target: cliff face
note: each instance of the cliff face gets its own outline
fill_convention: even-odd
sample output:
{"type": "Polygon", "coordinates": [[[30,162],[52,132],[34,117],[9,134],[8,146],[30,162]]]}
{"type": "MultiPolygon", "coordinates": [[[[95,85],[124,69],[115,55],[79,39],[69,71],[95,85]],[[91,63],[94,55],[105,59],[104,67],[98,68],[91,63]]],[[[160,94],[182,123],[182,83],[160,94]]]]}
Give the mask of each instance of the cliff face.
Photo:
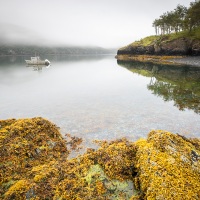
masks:
{"type": "Polygon", "coordinates": [[[120,48],[117,53],[119,55],[179,55],[181,56],[186,55],[190,55],[195,56],[200,55],[200,40],[183,37],[176,39],[170,40],[169,41],[167,37],[164,37],[157,40],[148,45],[134,44],[134,43],[124,47],[120,48]]]}

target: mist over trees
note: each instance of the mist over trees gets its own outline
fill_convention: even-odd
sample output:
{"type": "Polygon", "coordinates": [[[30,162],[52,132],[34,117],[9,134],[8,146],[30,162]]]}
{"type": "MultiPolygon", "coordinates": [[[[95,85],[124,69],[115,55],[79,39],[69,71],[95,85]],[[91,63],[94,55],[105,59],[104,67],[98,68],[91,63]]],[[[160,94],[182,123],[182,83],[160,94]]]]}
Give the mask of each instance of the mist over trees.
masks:
{"type": "Polygon", "coordinates": [[[184,30],[192,31],[195,28],[200,26],[200,1],[198,0],[199,1],[191,2],[189,8],[179,4],[173,11],[169,11],[163,14],[157,19],[154,20],[153,25],[155,28],[156,35],[161,34],[169,34],[174,32],[177,33],[184,30]]]}

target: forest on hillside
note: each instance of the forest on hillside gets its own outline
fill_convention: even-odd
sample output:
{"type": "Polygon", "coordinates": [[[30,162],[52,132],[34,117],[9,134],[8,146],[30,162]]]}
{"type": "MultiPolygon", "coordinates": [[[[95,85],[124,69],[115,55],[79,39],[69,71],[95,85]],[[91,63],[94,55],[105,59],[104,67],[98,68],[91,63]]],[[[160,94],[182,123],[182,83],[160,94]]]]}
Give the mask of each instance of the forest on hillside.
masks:
{"type": "Polygon", "coordinates": [[[35,46],[17,45],[1,45],[0,48],[0,56],[7,55],[36,55],[34,54],[45,55],[50,54],[55,55],[59,54],[60,55],[70,55],[74,54],[78,55],[87,54],[110,54],[115,53],[115,49],[107,49],[99,47],[69,47],[47,47],[35,46]]]}

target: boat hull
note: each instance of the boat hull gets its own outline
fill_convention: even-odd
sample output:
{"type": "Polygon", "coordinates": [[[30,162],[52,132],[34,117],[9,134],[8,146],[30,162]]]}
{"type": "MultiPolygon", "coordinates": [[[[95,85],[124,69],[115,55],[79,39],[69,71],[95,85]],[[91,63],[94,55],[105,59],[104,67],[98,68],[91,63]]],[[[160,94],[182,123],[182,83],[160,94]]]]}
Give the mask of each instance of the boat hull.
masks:
{"type": "Polygon", "coordinates": [[[49,65],[50,63],[51,62],[45,61],[35,61],[29,60],[25,60],[26,64],[31,65],[49,65]]]}

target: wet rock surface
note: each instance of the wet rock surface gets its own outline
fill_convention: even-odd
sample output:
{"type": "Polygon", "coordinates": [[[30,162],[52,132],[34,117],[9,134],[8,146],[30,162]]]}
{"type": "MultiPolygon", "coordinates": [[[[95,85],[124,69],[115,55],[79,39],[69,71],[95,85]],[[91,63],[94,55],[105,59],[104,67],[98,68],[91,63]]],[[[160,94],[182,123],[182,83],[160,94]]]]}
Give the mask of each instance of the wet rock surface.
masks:
{"type": "Polygon", "coordinates": [[[174,63],[177,63],[187,65],[196,66],[200,67],[200,56],[195,56],[191,57],[193,56],[188,57],[190,56],[181,58],[168,59],[174,63]]]}
{"type": "MultiPolygon", "coordinates": [[[[151,131],[146,139],[141,139],[135,142],[131,142],[124,138],[119,140],[111,141],[96,141],[99,146],[98,150],[90,149],[84,154],[70,159],[67,147],[68,142],[63,139],[56,126],[47,120],[40,118],[32,118],[34,119],[6,120],[0,120],[0,199],[105,199],[181,199],[200,199],[200,140],[196,138],[190,139],[180,135],[164,131],[151,131]]],[[[75,139],[75,146],[77,146],[77,139],[75,139]]],[[[70,146],[74,142],[70,139],[70,146]]]]}

